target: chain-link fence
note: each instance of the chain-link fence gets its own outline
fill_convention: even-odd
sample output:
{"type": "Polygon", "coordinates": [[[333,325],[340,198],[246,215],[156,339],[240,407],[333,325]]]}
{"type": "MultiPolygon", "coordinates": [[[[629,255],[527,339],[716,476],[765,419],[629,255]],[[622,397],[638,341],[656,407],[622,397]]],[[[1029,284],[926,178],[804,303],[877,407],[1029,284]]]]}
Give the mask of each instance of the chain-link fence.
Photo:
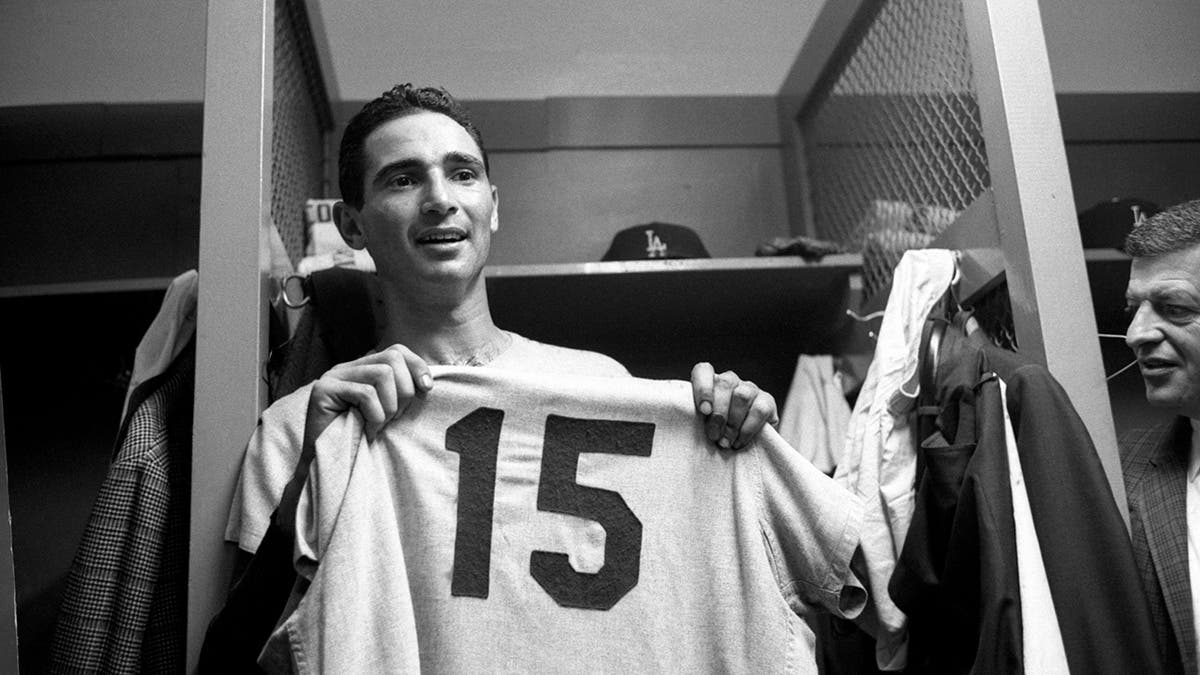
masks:
{"type": "Polygon", "coordinates": [[[836,73],[827,74],[826,85],[801,118],[813,219],[817,235],[863,255],[864,291],[869,296],[889,284],[893,270],[905,250],[925,247],[966,207],[989,187],[987,162],[960,0],[885,0],[836,73]]]}
{"type": "Polygon", "coordinates": [[[309,25],[302,0],[277,0],[275,15],[273,138],[272,142],[271,213],[293,265],[304,256],[305,238],[304,207],[307,198],[324,196],[325,133],[333,126],[329,104],[317,62],[309,25]]]}

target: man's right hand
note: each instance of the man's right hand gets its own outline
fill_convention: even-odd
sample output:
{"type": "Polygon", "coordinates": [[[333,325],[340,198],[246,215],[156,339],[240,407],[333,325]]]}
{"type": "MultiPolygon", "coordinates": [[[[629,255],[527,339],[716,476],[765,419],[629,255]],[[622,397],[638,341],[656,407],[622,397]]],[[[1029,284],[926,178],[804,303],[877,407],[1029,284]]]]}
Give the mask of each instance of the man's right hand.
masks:
{"type": "Polygon", "coordinates": [[[310,395],[305,426],[304,445],[307,450],[335,418],[352,407],[357,408],[363,418],[365,434],[372,440],[385,425],[404,411],[415,396],[431,389],[434,384],[428,366],[422,358],[404,346],[397,344],[352,361],[334,366],[315,383],[310,395]]]}
{"type": "Polygon", "coordinates": [[[315,383],[311,391],[306,416],[302,450],[296,470],[285,488],[276,514],[278,525],[293,534],[296,510],[315,450],[316,441],[334,419],[351,408],[356,408],[363,417],[365,434],[371,441],[385,425],[404,412],[415,396],[431,390],[433,382],[427,362],[404,346],[397,344],[352,361],[334,366],[315,383]]]}

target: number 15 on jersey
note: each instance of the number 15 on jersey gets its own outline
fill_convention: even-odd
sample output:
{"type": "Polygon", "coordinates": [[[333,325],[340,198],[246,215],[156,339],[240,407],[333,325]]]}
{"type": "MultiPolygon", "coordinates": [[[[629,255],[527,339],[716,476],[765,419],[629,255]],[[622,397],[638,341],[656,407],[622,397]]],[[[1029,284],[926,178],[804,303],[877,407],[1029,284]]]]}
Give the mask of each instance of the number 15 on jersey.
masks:
{"type": "MultiPolygon", "coordinates": [[[[538,510],[580,517],[598,522],[606,531],[604,565],[595,573],[577,572],[572,568],[565,553],[534,550],[530,554],[530,575],[561,606],[601,610],[610,609],[639,582],[642,524],[618,492],[576,484],[579,456],[585,452],[650,457],[654,431],[653,423],[575,418],[548,414],[546,422],[537,503],[538,510]]],[[[447,428],[445,449],[459,455],[458,504],[451,595],[487,598],[489,589],[492,528],[497,459],[504,411],[481,406],[447,428]],[[464,500],[461,495],[475,496],[464,500]]]]}

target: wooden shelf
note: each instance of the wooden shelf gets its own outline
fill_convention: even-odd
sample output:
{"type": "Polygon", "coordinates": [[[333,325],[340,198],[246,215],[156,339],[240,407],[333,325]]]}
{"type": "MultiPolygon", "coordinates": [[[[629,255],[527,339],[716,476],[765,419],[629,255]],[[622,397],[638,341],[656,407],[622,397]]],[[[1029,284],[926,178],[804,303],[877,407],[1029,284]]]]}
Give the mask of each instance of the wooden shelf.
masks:
{"type": "MultiPolygon", "coordinates": [[[[494,266],[485,269],[492,312],[500,326],[544,342],[599,351],[622,361],[636,376],[686,379],[696,361],[710,361],[719,370],[731,369],[780,397],[786,392],[799,353],[837,353],[850,333],[852,322],[845,313],[861,273],[860,255],[834,255],[812,264],[791,256],[772,257],[598,262],[563,264],[494,266]]],[[[165,277],[0,287],[0,298],[164,290],[173,279],[165,277]]]]}
{"type": "Polygon", "coordinates": [[[108,293],[134,291],[165,290],[175,277],[147,277],[143,278],[118,279],[77,282],[0,286],[0,298],[98,293],[108,293]]]}
{"type": "Polygon", "coordinates": [[[806,268],[847,269],[856,273],[861,266],[861,256],[856,254],[827,255],[819,262],[807,262],[796,256],[748,257],[721,258],[644,260],[489,266],[484,272],[489,279],[517,277],[539,277],[577,275],[609,275],[623,273],[695,273],[729,271],[751,271],[806,268]]]}
{"type": "Polygon", "coordinates": [[[837,353],[852,323],[845,313],[851,296],[852,281],[861,271],[860,255],[838,255],[810,264],[797,257],[702,259],[507,266],[492,267],[486,271],[491,309],[499,325],[540,341],[600,351],[620,360],[637,376],[687,379],[692,365],[701,360],[711,361],[718,370],[732,369],[780,397],[785,394],[799,353],[837,353]]]}

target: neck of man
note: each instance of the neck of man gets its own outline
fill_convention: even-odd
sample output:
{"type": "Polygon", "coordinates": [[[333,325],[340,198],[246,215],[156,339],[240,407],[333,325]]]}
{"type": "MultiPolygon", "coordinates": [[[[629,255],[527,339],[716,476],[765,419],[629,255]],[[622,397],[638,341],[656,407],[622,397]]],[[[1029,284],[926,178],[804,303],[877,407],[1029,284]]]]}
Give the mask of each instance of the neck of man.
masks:
{"type": "Polygon", "coordinates": [[[393,344],[402,344],[432,365],[482,364],[491,360],[509,344],[510,336],[496,326],[491,316],[484,282],[481,275],[475,282],[453,292],[443,289],[406,289],[384,284],[385,307],[384,326],[378,348],[382,349],[393,344]]]}

